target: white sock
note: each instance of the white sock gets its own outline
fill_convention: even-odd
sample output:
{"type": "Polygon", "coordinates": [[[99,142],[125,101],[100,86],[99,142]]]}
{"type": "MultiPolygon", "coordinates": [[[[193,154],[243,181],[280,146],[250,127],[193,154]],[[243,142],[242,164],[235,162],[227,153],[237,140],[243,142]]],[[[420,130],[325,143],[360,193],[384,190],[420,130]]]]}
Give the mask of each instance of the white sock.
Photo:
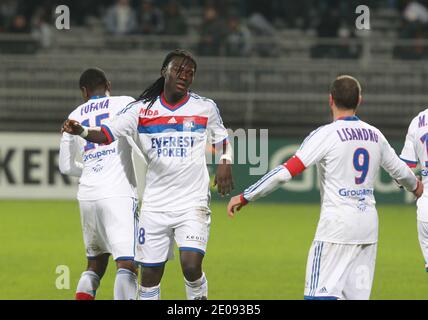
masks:
{"type": "Polygon", "coordinates": [[[208,297],[208,282],[205,276],[205,273],[203,273],[201,278],[195,281],[191,282],[185,279],[185,284],[187,299],[190,300],[206,300],[208,297]]]}
{"type": "Polygon", "coordinates": [[[137,293],[137,275],[133,272],[127,269],[119,268],[117,271],[116,277],[114,285],[114,300],[135,300],[137,293]]]}
{"type": "Polygon", "coordinates": [[[159,285],[152,287],[146,287],[140,286],[138,291],[139,299],[142,300],[160,300],[160,283],[159,285]]]}
{"type": "Polygon", "coordinates": [[[80,300],[83,299],[89,300],[90,298],[94,299],[96,294],[96,290],[97,290],[100,284],[100,279],[98,275],[94,272],[92,271],[86,271],[84,272],[83,272],[79,281],[78,284],[76,292],[76,299],[80,300]]]}

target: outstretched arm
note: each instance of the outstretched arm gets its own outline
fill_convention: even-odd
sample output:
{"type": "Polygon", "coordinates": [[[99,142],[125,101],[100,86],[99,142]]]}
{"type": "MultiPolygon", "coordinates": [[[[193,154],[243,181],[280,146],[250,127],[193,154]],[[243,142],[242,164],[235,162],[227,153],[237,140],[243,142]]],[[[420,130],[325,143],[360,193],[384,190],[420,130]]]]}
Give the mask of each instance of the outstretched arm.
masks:
{"type": "Polygon", "coordinates": [[[227,209],[229,217],[233,217],[236,211],[238,211],[250,201],[254,201],[269,194],[277,189],[281,185],[291,180],[295,176],[301,173],[306,168],[298,157],[294,156],[284,164],[270,171],[254,184],[248,188],[241,194],[231,198],[227,209]]]}
{"type": "Polygon", "coordinates": [[[420,180],[416,177],[412,171],[396,154],[393,148],[389,144],[387,140],[382,136],[382,160],[381,165],[399,185],[403,186],[407,191],[412,192],[417,199],[422,195],[423,191],[423,185],[420,180]]]}
{"type": "Polygon", "coordinates": [[[90,128],[82,126],[78,121],[68,119],[64,121],[62,126],[61,133],[65,132],[72,135],[78,135],[90,142],[106,144],[110,142],[106,134],[98,127],[92,127],[90,128]]]}

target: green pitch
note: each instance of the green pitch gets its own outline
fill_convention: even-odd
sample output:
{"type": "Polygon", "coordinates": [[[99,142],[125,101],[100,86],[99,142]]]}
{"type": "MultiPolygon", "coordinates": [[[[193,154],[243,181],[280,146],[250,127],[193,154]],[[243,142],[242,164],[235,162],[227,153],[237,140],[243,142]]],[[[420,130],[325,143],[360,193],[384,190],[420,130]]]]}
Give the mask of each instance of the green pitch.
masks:
{"type": "MultiPolygon", "coordinates": [[[[307,255],[319,217],[319,205],[277,205],[253,204],[247,207],[232,220],[227,218],[224,203],[214,203],[212,207],[211,235],[204,266],[209,282],[209,299],[302,299],[307,255]]],[[[86,265],[77,202],[54,202],[32,201],[24,202],[2,201],[0,205],[0,299],[73,299],[77,282],[86,265]],[[57,289],[55,284],[57,279],[56,268],[60,265],[68,266],[70,273],[70,289],[57,289]]],[[[428,275],[424,269],[424,263],[417,240],[415,206],[378,206],[380,222],[380,235],[375,278],[372,293],[372,299],[428,299],[428,275]]],[[[162,285],[162,299],[185,299],[184,285],[177,258],[168,263],[162,285]]],[[[97,299],[112,299],[115,268],[112,262],[97,293],[97,299]]]]}

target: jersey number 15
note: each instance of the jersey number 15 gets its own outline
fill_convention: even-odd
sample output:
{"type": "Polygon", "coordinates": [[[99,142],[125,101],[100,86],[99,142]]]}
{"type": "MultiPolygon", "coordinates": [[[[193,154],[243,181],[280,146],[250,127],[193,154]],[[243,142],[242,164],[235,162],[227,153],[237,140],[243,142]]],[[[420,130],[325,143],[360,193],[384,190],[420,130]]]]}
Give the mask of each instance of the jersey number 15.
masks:
{"type": "MultiPolygon", "coordinates": [[[[95,126],[99,127],[100,126],[101,126],[103,120],[105,120],[109,118],[109,113],[102,113],[104,114],[97,115],[95,118],[95,126]]],[[[88,141],[84,148],[84,150],[85,152],[90,150],[95,149],[95,143],[90,142],[88,141]]],[[[88,127],[90,127],[90,119],[86,119],[80,123],[83,124],[81,125],[88,127]]]]}

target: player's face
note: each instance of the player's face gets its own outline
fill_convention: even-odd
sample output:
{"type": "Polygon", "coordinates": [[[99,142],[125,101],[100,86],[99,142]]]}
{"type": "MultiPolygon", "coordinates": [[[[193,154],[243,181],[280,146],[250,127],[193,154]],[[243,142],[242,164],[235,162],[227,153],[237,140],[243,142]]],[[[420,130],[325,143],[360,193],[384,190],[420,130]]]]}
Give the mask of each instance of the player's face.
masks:
{"type": "Polygon", "coordinates": [[[167,69],[164,71],[165,81],[165,89],[169,91],[169,93],[173,94],[182,95],[186,94],[190,87],[193,81],[195,74],[195,66],[193,62],[186,58],[180,57],[174,57],[168,65],[167,69]]]}

